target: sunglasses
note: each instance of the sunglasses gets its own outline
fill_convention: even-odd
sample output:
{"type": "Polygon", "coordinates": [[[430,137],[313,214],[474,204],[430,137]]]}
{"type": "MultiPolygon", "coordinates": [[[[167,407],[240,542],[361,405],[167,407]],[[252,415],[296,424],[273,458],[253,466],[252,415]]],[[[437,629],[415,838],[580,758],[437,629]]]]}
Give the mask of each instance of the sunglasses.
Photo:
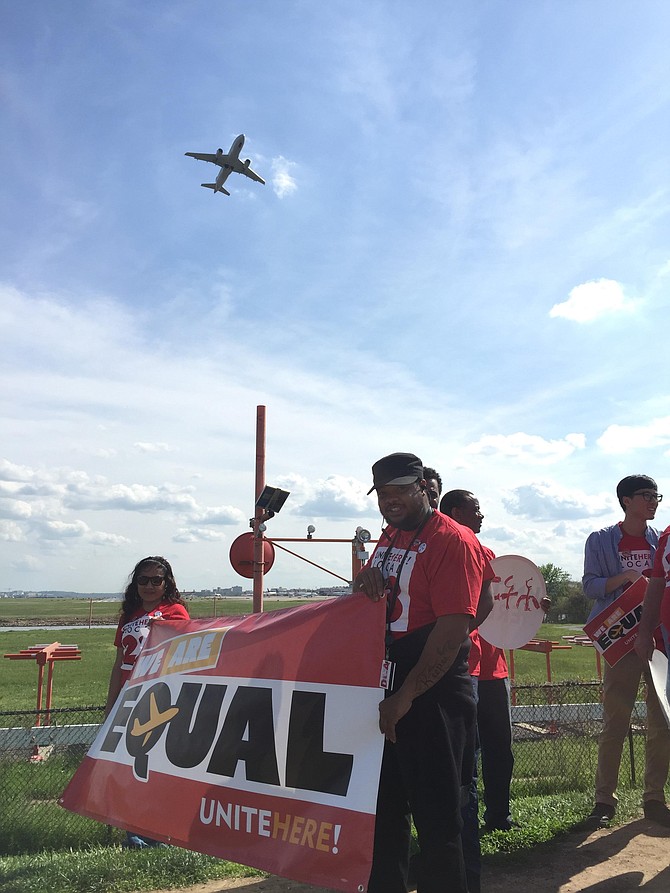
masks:
{"type": "Polygon", "coordinates": [[[155,576],[151,577],[143,576],[139,576],[137,579],[137,586],[145,586],[150,585],[156,588],[161,586],[165,581],[165,577],[161,576],[155,576]]]}

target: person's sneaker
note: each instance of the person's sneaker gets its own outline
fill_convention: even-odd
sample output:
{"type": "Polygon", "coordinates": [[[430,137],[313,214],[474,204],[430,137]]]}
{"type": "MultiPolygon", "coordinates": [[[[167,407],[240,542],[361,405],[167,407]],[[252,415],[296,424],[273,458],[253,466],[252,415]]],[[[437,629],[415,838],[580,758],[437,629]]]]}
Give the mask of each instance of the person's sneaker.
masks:
{"type": "Polygon", "coordinates": [[[582,822],[582,827],[586,829],[591,829],[595,830],[601,828],[608,828],[615,814],[615,807],[611,805],[602,803],[596,803],[594,808],[588,817],[582,822]]]}
{"type": "Polygon", "coordinates": [[[506,819],[500,822],[488,823],[485,824],[484,829],[486,833],[490,833],[494,831],[501,831],[505,832],[520,828],[519,824],[511,819],[506,819]]]}
{"type": "Polygon", "coordinates": [[[643,806],[645,818],[651,821],[666,827],[670,827],[670,809],[662,801],[656,800],[650,800],[645,802],[643,806]]]}
{"type": "Polygon", "coordinates": [[[128,832],[125,840],[123,844],[123,848],[134,849],[140,849],[147,848],[149,845],[146,840],[139,835],[136,835],[128,832]]]}

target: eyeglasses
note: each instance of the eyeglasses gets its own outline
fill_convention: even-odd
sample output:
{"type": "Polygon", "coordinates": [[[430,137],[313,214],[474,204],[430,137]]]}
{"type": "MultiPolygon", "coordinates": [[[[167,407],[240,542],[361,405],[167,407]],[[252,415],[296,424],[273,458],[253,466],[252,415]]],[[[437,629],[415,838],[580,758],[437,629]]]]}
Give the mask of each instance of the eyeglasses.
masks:
{"type": "Polygon", "coordinates": [[[654,502],[660,503],[663,499],[663,495],[652,491],[639,491],[632,494],[634,496],[642,496],[646,502],[654,502]]]}
{"type": "Polygon", "coordinates": [[[161,576],[148,577],[146,576],[139,576],[137,579],[137,586],[145,586],[150,585],[155,588],[160,587],[165,581],[165,577],[161,576]]]}

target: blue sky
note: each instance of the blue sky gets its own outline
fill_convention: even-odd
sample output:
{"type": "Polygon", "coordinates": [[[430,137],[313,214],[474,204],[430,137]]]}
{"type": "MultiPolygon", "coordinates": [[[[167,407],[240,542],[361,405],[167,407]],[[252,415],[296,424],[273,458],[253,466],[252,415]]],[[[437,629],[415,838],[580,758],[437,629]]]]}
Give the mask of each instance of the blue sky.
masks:
{"type": "MultiPolygon", "coordinates": [[[[0,6],[0,239],[0,331],[4,387],[0,392],[0,589],[119,591],[137,558],[154,552],[170,557],[182,589],[244,583],[229,567],[228,549],[253,514],[256,405],[267,405],[267,482],[291,490],[291,497],[267,531],[276,536],[302,536],[311,522],[322,537],[351,537],[358,524],[380,531],[376,503],[368,496],[371,462],[391,451],[412,451],[441,472],[446,486],[474,490],[486,515],[481,537],[497,554],[522,554],[539,564],[551,561],[579,577],[586,534],[621,517],[613,489],[626,473],[645,472],[669,489],[670,399],[661,377],[670,272],[670,6],[664,2],[494,0],[490,2],[257,0],[250,2],[35,2],[0,6]],[[183,154],[227,148],[238,133],[247,134],[243,153],[268,184],[230,176],[230,198],[200,188],[215,169],[183,154]]],[[[338,582],[290,556],[279,555],[266,585],[319,586],[338,582]]],[[[349,547],[316,544],[295,550],[347,577],[349,547]]],[[[660,528],[670,520],[663,503],[656,518],[660,528]]]]}

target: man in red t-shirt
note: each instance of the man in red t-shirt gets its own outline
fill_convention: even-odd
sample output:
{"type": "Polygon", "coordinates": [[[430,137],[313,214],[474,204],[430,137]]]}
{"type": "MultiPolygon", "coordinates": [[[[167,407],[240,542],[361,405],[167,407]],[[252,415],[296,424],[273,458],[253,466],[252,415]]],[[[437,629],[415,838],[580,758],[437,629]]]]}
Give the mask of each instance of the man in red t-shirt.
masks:
{"type": "MultiPolygon", "coordinates": [[[[645,664],[651,659],[655,646],[655,632],[660,621],[666,654],[670,656],[670,526],[664,530],[660,538],[644,600],[643,611],[635,644],[635,651],[645,664]]],[[[666,683],[666,696],[670,701],[670,669],[669,667],[666,683]]]]}
{"type": "Polygon", "coordinates": [[[381,513],[388,523],[371,558],[354,582],[354,590],[363,592],[374,601],[385,600],[387,615],[387,653],[396,666],[393,686],[379,706],[379,728],[386,737],[379,788],[372,869],[367,893],[406,893],[411,823],[413,816],[421,851],[419,887],[423,893],[467,893],[461,838],[461,796],[472,775],[475,726],[475,704],[467,665],[469,624],[475,615],[481,591],[492,573],[474,534],[430,508],[421,460],[413,454],[395,453],[373,464],[373,486],[381,513]]]}
{"type": "MultiPolygon", "coordinates": [[[[479,636],[478,697],[477,716],[485,806],[484,819],[486,830],[509,830],[514,826],[510,809],[510,788],[514,763],[510,702],[510,687],[507,664],[503,649],[495,647],[479,636]]],[[[443,496],[440,505],[441,511],[478,534],[484,517],[477,499],[469,490],[451,490],[443,496]]],[[[482,545],[489,562],[495,557],[493,551],[482,545]]]]}

